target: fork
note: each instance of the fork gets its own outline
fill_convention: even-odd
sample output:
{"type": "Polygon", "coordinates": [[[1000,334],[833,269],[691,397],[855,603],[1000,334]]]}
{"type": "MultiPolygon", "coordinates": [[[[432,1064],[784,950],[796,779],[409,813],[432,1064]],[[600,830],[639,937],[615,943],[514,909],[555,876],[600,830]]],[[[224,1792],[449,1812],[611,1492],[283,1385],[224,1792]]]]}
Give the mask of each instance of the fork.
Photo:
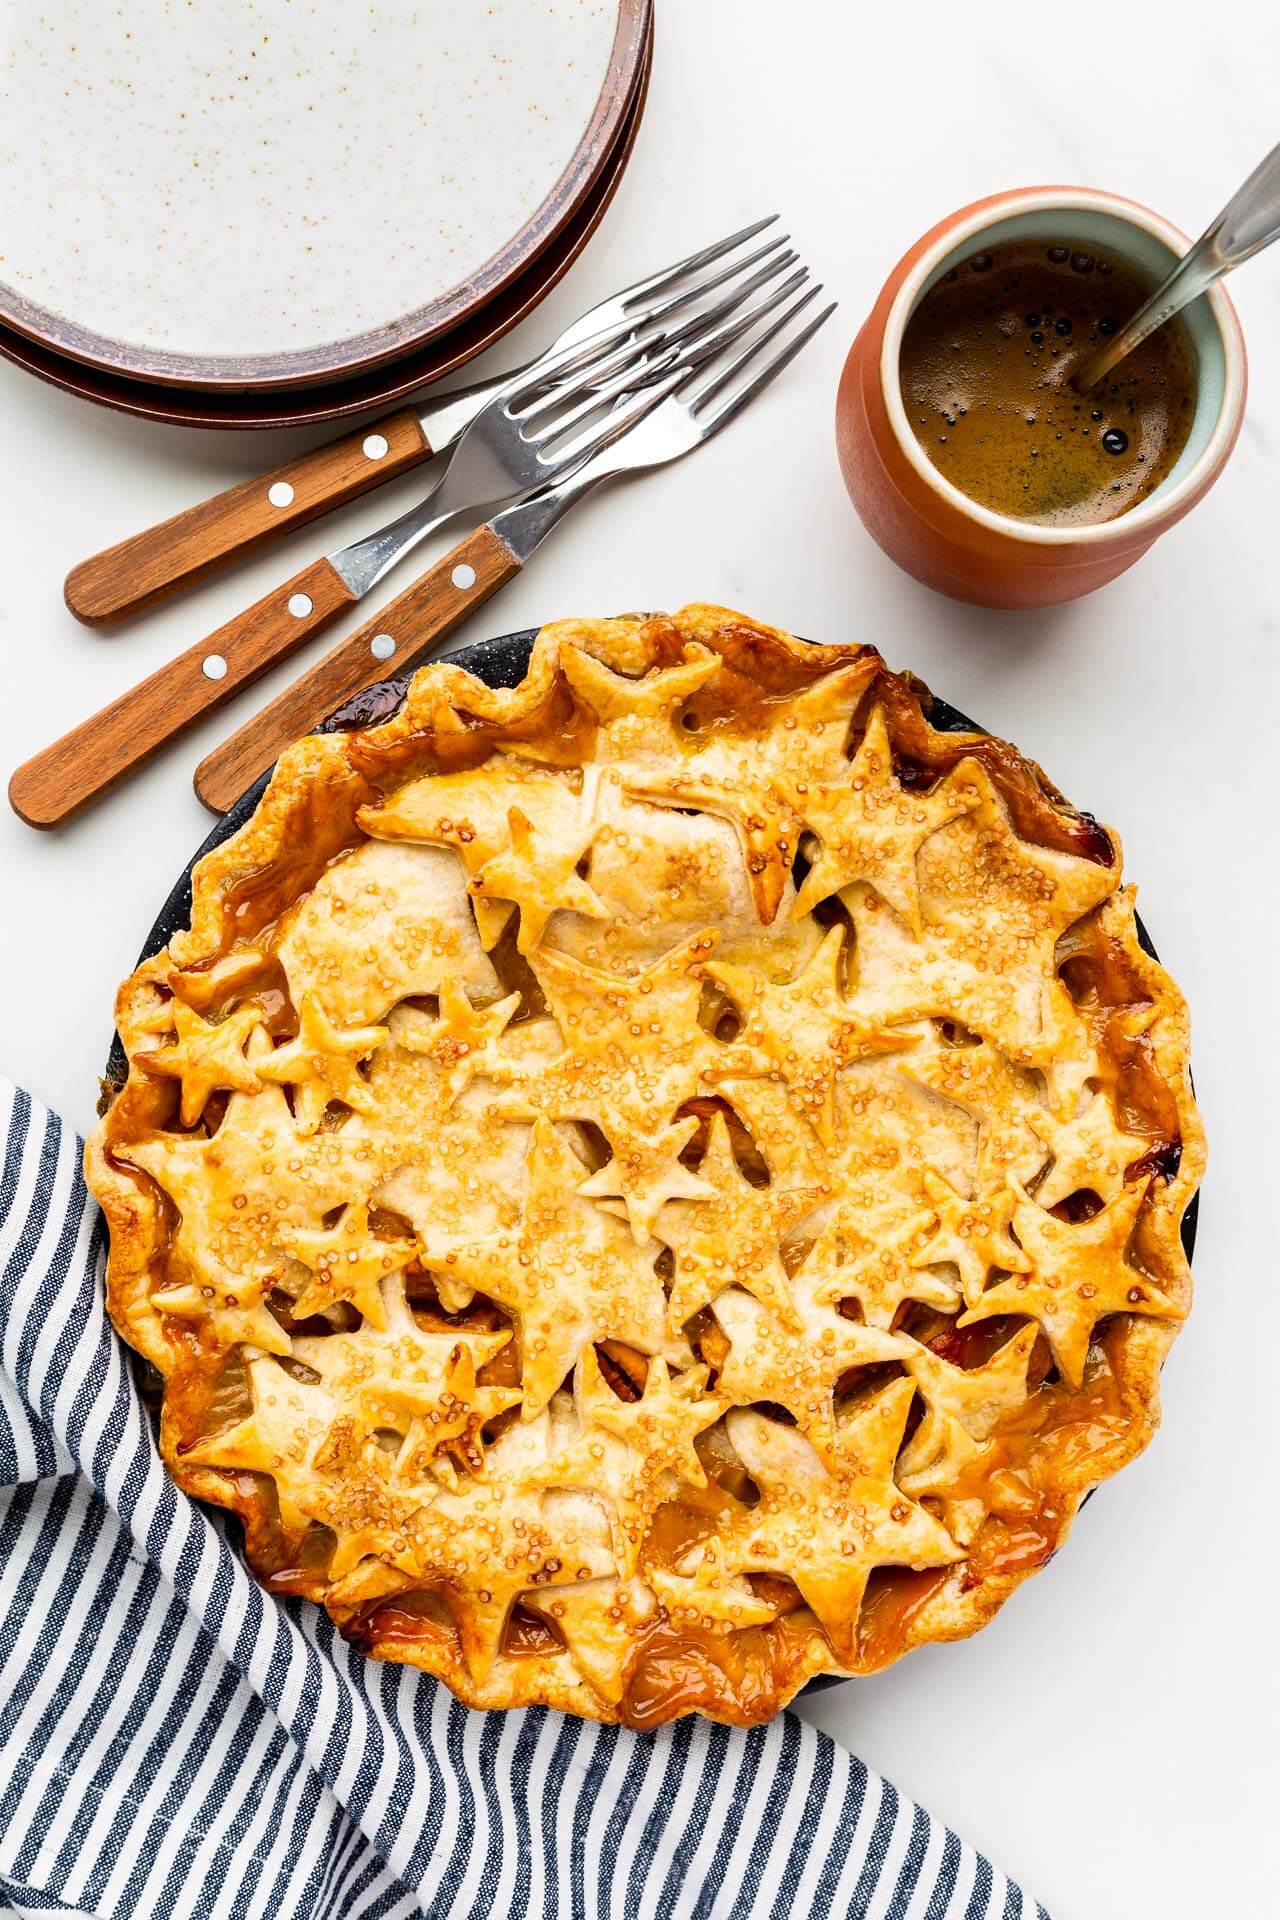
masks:
{"type": "Polygon", "coordinates": [[[726,258],[777,222],[771,214],[610,296],[568,326],[537,361],[445,395],[420,408],[407,407],[209,498],[75,566],[64,584],[66,603],[75,616],[91,626],[121,620],[451,448],[474,419],[513,379],[608,331],[662,318],[784,247],[787,236],[776,237],[744,258],[726,258]],[[718,261],[725,262],[714,275],[704,272],[718,261]],[[699,276],[690,287],[680,285],[692,275],[699,276]]]}
{"type": "MultiPolygon", "coordinates": [[[[796,256],[769,249],[770,257],[743,281],[737,278],[746,262],[715,278],[729,283],[718,301],[703,309],[686,293],[657,304],[643,321],[619,321],[583,346],[569,347],[508,378],[466,429],[439,481],[416,506],[373,534],[321,558],[19,767],[10,781],[9,802],[29,825],[54,826],[103,793],[193,721],[212,710],[362,598],[401,560],[450,517],[524,495],[564,476],[605,443],[608,404],[677,365],[677,355],[707,340],[761,287],[783,271],[796,256]],[[572,438],[604,410],[606,423],[572,438]]],[[[781,283],[788,290],[806,277],[802,268],[781,283]]]]}
{"type": "MultiPolygon", "coordinates": [[[[388,676],[415,667],[474,608],[522,570],[537,549],[576,503],[612,478],[669,464],[709,440],[756,398],[796,356],[836,309],[833,301],[794,332],[791,326],[822,290],[815,285],[777,311],[776,291],[749,316],[736,316],[678,350],[673,365],[651,391],[622,397],[613,409],[605,440],[561,480],[504,509],[463,539],[410,588],[342,643],[199,764],[195,776],[196,793],[211,810],[222,812],[293,743],[366,686],[376,661],[388,676]]],[[[565,451],[570,455],[589,441],[585,434],[565,451]]]]}

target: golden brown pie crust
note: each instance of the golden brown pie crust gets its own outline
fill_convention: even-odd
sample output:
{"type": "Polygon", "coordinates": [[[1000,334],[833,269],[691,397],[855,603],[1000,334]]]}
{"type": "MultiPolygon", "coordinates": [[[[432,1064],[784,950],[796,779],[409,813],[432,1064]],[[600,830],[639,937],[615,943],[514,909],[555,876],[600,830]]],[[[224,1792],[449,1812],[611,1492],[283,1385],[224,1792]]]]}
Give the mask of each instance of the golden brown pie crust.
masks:
{"type": "Polygon", "coordinates": [[[191,926],[124,982],[116,1011],[130,1071],[87,1149],[87,1175],[111,1225],[107,1303],[116,1326],[165,1379],[160,1444],[180,1486],[239,1515],[252,1567],[271,1590],[313,1598],[370,1653],[419,1665],[475,1706],[547,1705],[646,1728],[693,1709],[736,1724],[766,1719],[815,1673],[869,1673],[921,1643],[969,1635],[1058,1547],[1084,1494],[1140,1451],[1156,1425],[1158,1371],[1191,1299],[1179,1224],[1204,1166],[1182,996],[1139,945],[1118,843],[1003,741],[933,730],[925,691],[861,646],[815,647],[722,609],[695,605],[670,618],[565,622],[542,630],[520,687],[494,691],[447,662],[417,674],[400,715],[366,732],[308,737],[285,754],[253,819],[195,869],[191,926]]]}

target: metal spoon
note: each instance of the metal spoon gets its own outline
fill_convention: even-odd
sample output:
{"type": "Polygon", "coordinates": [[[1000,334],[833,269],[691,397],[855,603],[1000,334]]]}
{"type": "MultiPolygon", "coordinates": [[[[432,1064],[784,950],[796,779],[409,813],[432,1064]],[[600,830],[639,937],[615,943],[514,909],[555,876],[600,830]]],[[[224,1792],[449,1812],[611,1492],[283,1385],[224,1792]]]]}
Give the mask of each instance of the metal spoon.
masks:
{"type": "Polygon", "coordinates": [[[1087,393],[1147,337],[1227,273],[1280,237],[1280,149],[1278,145],[1268,154],[1135,316],[1075,373],[1072,383],[1080,393],[1087,393]]]}

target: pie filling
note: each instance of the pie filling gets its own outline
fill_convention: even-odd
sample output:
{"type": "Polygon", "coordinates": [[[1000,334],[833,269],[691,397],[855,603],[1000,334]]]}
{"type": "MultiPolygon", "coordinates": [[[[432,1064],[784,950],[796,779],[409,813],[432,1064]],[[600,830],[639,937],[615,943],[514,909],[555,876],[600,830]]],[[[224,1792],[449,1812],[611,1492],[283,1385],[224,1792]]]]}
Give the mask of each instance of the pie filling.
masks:
{"type": "Polygon", "coordinates": [[[668,618],[563,623],[542,630],[520,687],[494,691],[447,662],[418,673],[399,714],[361,732],[310,736],[285,754],[253,818],[195,869],[191,926],[124,982],[116,1010],[129,1068],[87,1150],[88,1177],[112,1229],[107,1301],[117,1328],[163,1377],[162,1449],[180,1486],[239,1515],[252,1568],[271,1590],[312,1598],[370,1654],[419,1665],[476,1706],[553,1706],[646,1728],[691,1710],[743,1725],[766,1719],[815,1673],[869,1673],[918,1644],[972,1633],[1058,1547],[1084,1494],[1140,1451],[1156,1424],[1158,1370],[1190,1302],[1179,1224],[1204,1162],[1181,995],[1139,943],[1117,841],[1004,741],[934,730],[926,691],[864,647],[814,647],[722,609],[696,606],[668,618]]]}

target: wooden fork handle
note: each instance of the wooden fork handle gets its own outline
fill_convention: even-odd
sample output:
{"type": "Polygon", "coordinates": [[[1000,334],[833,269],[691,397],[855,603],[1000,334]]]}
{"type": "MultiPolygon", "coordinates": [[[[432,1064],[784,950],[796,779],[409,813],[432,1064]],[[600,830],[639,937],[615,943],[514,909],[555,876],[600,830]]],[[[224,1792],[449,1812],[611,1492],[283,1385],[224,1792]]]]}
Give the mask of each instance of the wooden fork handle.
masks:
{"type": "Polygon", "coordinates": [[[138,767],[161,746],[339,616],[357,598],[329,561],[321,558],[195,646],[170,661],[124,695],[18,768],[10,782],[9,799],[16,812],[33,827],[50,827],[61,822],[138,767]]]}
{"type": "Polygon", "coordinates": [[[458,543],[451,551],[200,763],[194,781],[197,794],[212,811],[223,812],[295,741],[313,730],[327,717],[366,686],[411,667],[520,570],[521,562],[498,534],[484,524],[458,543]]]}
{"type": "Polygon", "coordinates": [[[77,565],[68,576],[63,589],[68,607],[78,619],[94,626],[124,618],[429,459],[434,452],[415,412],[408,408],[203,501],[77,565]]]}

